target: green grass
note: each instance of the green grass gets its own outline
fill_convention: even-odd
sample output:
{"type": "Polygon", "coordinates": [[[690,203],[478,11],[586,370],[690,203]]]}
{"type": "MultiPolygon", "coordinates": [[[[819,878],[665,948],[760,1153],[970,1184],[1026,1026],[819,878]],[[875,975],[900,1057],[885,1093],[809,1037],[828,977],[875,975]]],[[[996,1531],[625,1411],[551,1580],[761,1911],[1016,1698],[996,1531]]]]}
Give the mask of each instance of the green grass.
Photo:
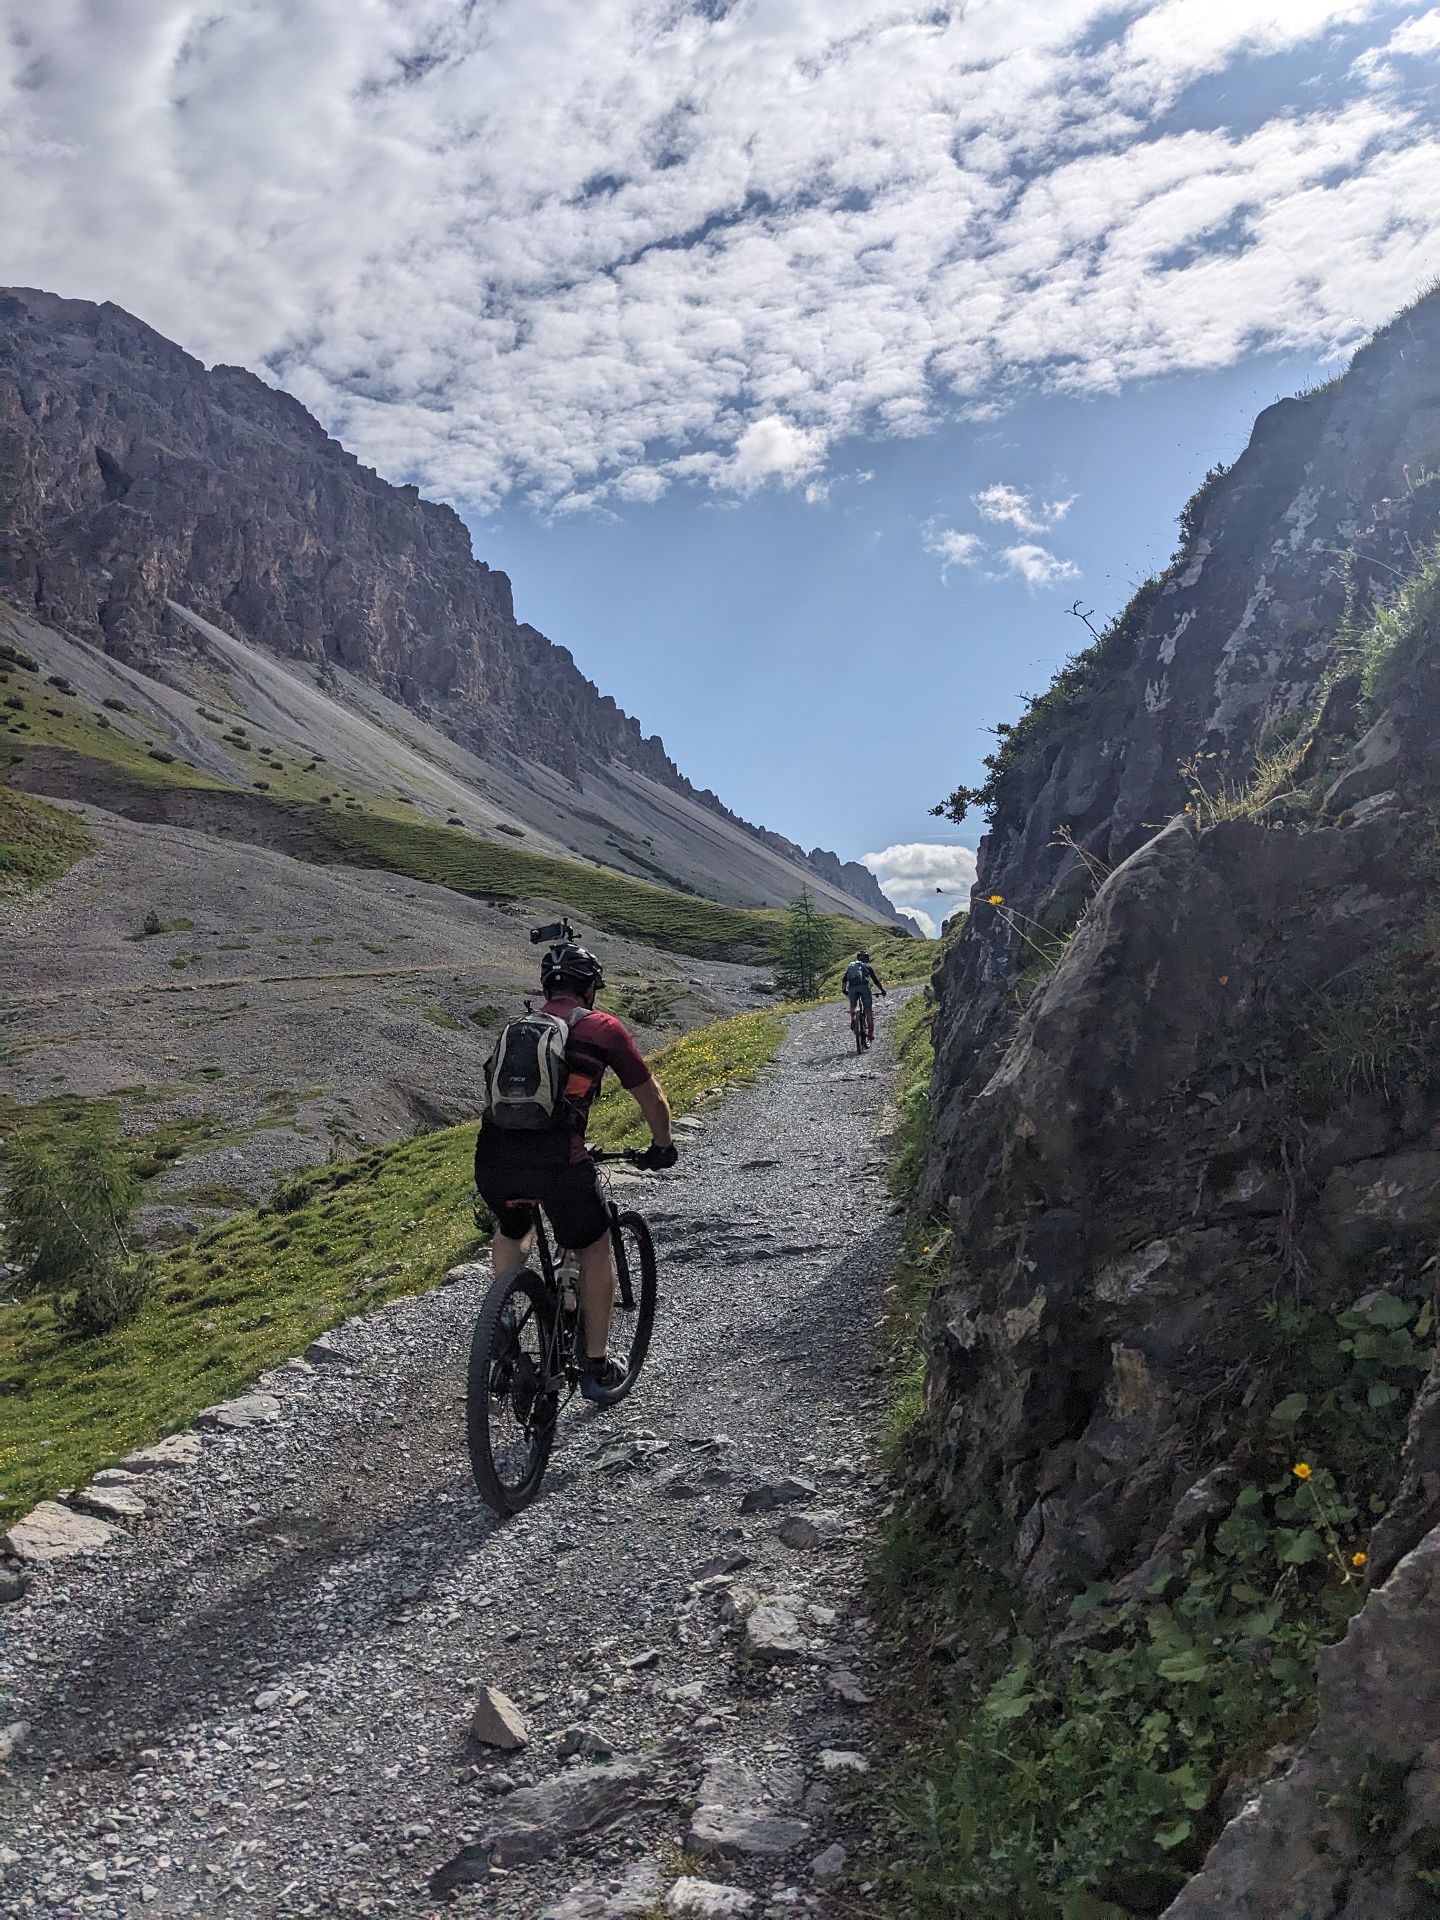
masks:
{"type": "Polygon", "coordinates": [[[224,791],[226,784],[178,757],[166,762],[151,757],[151,749],[126,729],[140,722],[127,716],[124,721],[68,704],[58,715],[50,713],[34,688],[34,676],[12,674],[11,689],[17,679],[29,679],[32,684],[18,689],[25,703],[22,711],[0,707],[0,774],[6,765],[23,759],[28,751],[41,747],[61,750],[121,772],[137,785],[152,788],[195,788],[224,791]]]}
{"type": "MultiPolygon", "coordinates": [[[[204,1406],[227,1397],[344,1317],[435,1284],[448,1266],[479,1247],[471,1211],[474,1126],[464,1125],[316,1170],[287,1182],[276,1207],[243,1213],[156,1257],[156,1291],[134,1324],[114,1334],[81,1342],[60,1341],[51,1309],[42,1301],[0,1303],[0,1395],[8,1404],[0,1454],[0,1521],[13,1517],[62,1486],[80,1484],[125,1451],[185,1424],[204,1406]],[[382,1280],[370,1278],[394,1261],[400,1269],[382,1280]]],[[[655,1055],[653,1065],[677,1114],[699,1103],[709,1088],[746,1079],[774,1057],[784,1033],[784,1021],[769,1012],[744,1015],[690,1032],[655,1055]]],[[[642,1143],[646,1131],[630,1098],[612,1085],[595,1109],[590,1136],[608,1147],[642,1143]]],[[[52,1103],[44,1124],[63,1124],[61,1103],[52,1103]]]]}
{"type": "MultiPolygon", "coordinates": [[[[397,872],[472,896],[498,900],[537,898],[558,901],[579,921],[660,949],[722,960],[769,959],[777,954],[786,923],[783,910],[731,907],[636,880],[612,870],[486,841],[463,831],[412,819],[396,820],[374,811],[359,815],[316,811],[306,817],[351,864],[397,872]]],[[[871,930],[840,916],[827,916],[837,940],[858,941],[869,938],[871,930]]]]}
{"type": "Polygon", "coordinates": [[[0,787],[0,900],[56,880],[75,862],[95,849],[96,842],[80,821],[65,811],[8,787],[0,787]]]}
{"type": "Polygon", "coordinates": [[[898,1122],[891,1144],[890,1187],[896,1198],[910,1200],[914,1196],[923,1168],[928,1141],[930,1081],[934,1055],[932,1031],[935,1006],[917,993],[899,1010],[891,1035],[899,1071],[896,1095],[898,1122]]]}
{"type": "Polygon", "coordinates": [[[882,929],[858,929],[859,938],[847,938],[841,956],[823,975],[820,988],[820,999],[834,998],[841,993],[845,971],[859,949],[868,952],[876,971],[887,987],[928,982],[941,955],[941,944],[935,941],[919,940],[899,932],[882,929]]]}
{"type": "MultiPolygon", "coordinates": [[[[227,783],[178,760],[162,763],[115,725],[103,730],[83,714],[67,714],[21,735],[0,728],[0,774],[35,745],[59,748],[95,765],[97,775],[119,776],[144,787],[186,787],[245,794],[258,803],[284,807],[320,834],[347,863],[397,873],[474,897],[504,902],[533,898],[557,900],[582,924],[663,950],[720,960],[763,963],[777,958],[785,927],[784,910],[736,908],[635,879],[613,870],[496,843],[467,832],[417,819],[386,795],[370,795],[341,809],[318,805],[319,782],[300,772],[289,773],[258,796],[252,786],[227,783]]],[[[884,935],[845,916],[822,916],[838,949],[884,935]]]]}
{"type": "Polygon", "coordinates": [[[1388,604],[1375,607],[1370,625],[1360,640],[1363,694],[1368,710],[1375,715],[1393,700],[1424,655],[1434,649],[1440,636],[1440,547],[1436,548],[1402,585],[1388,604]]]}
{"type": "MultiPolygon", "coordinates": [[[[143,1182],[151,1180],[191,1152],[234,1145],[245,1138],[248,1130],[236,1127],[215,1114],[175,1114],[142,1132],[125,1133],[122,1143],[134,1173],[143,1182]]],[[[55,1145],[64,1133],[90,1115],[103,1126],[119,1124],[121,1098],[129,1107],[140,1108],[153,1103],[157,1093],[127,1094],[96,1098],[62,1094],[24,1106],[0,1094],[0,1140],[19,1129],[33,1134],[44,1144],[55,1145]]]]}

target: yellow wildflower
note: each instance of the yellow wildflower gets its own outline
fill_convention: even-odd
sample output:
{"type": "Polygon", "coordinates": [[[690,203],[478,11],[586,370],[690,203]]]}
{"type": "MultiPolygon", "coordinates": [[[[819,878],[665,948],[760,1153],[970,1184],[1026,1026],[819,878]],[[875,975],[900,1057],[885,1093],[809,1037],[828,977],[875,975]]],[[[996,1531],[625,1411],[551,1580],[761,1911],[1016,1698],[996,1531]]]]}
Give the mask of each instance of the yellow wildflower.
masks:
{"type": "Polygon", "coordinates": [[[988,904],[995,906],[999,906],[1003,904],[1003,895],[996,893],[988,897],[988,904]]]}
{"type": "Polygon", "coordinates": [[[1363,1551],[1356,1551],[1351,1557],[1351,1566],[1357,1569],[1361,1569],[1368,1564],[1368,1555],[1363,1551]]]}
{"type": "Polygon", "coordinates": [[[1295,1477],[1303,1481],[1308,1480],[1312,1475],[1313,1470],[1310,1464],[1303,1462],[1293,1465],[1292,1472],[1295,1477]]]}

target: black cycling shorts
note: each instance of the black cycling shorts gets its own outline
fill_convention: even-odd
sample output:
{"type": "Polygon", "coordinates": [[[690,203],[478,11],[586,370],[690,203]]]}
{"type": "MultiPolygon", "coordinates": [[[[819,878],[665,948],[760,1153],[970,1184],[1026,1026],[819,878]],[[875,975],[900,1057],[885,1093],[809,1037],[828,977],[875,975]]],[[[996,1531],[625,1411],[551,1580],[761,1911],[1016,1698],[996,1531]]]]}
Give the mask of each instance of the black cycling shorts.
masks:
{"type": "Polygon", "coordinates": [[[478,1192],[496,1217],[499,1231],[511,1239],[522,1240],[535,1224],[534,1202],[540,1203],[548,1217],[558,1246],[568,1250],[584,1249],[604,1237],[609,1231],[610,1217],[599,1188],[597,1169],[592,1161],[558,1162],[547,1153],[548,1164],[522,1160],[511,1151],[497,1151],[484,1134],[476,1155],[475,1178],[478,1192]]]}

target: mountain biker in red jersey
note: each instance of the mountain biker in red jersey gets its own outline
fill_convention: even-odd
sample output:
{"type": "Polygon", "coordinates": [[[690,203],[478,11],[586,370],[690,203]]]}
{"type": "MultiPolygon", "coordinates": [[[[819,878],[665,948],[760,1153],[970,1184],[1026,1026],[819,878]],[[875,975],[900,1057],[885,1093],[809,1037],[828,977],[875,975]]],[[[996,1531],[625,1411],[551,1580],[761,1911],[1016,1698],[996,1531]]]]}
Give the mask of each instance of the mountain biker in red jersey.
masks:
{"type": "Polygon", "coordinates": [[[677,1160],[667,1099],[623,1022],[593,1005],[604,978],[600,960],[579,945],[552,946],[542,963],[543,1012],[559,1017],[571,1027],[565,1050],[565,1125],[547,1132],[514,1133],[483,1121],[475,1151],[475,1185],[499,1223],[492,1241],[492,1270],[496,1279],[520,1271],[533,1247],[536,1201],[546,1210],[560,1248],[576,1251],[588,1347],[581,1396],[597,1401],[623,1382],[623,1372],[606,1354],[616,1281],[608,1214],[599,1189],[597,1171],[585,1148],[585,1127],[607,1067],[634,1098],[650,1128],[653,1141],[642,1164],[655,1168],[672,1167],[677,1160]]]}
{"type": "Polygon", "coordinates": [[[873,1042],[875,1036],[872,985],[883,995],[888,994],[871,963],[869,954],[861,949],[846,970],[843,984],[849,1007],[850,1018],[853,1023],[857,1005],[863,1007],[868,1041],[873,1042]]]}

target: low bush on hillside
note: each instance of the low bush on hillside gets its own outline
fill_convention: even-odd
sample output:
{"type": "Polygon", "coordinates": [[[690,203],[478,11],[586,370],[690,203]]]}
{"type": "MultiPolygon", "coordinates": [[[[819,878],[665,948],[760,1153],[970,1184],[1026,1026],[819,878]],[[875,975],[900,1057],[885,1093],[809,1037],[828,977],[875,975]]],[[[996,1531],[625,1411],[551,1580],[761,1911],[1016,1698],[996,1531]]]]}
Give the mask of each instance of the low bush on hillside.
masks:
{"type": "Polygon", "coordinates": [[[150,1262],[130,1247],[126,1230],[141,1187],[113,1123],[94,1110],[55,1138],[20,1130],[7,1139],[1,1164],[5,1186],[3,1242],[8,1262],[17,1270],[16,1297],[47,1296],[59,1335],[66,1341],[111,1331],[135,1317],[151,1282],[150,1262]]]}
{"type": "MultiPolygon", "coordinates": [[[[267,1207],[238,1215],[153,1258],[154,1285],[142,1312],[112,1333],[77,1344],[64,1338],[51,1301],[38,1296],[0,1304],[0,1395],[12,1399],[0,1455],[0,1522],[65,1485],[78,1485],[126,1450],[186,1424],[200,1408],[226,1397],[342,1319],[402,1294],[428,1289],[458,1260],[479,1250],[471,1204],[474,1125],[463,1125],[287,1178],[267,1207]]],[[[701,1103],[709,1091],[744,1081],[775,1056],[785,1027],[777,1015],[756,1012],[696,1029],[654,1054],[652,1063],[677,1115],[701,1103]]],[[[641,1145],[648,1134],[629,1097],[612,1085],[592,1114],[591,1137],[606,1146],[641,1145]]],[[[58,1112],[43,1123],[49,1134],[64,1125],[58,1112]]]]}

